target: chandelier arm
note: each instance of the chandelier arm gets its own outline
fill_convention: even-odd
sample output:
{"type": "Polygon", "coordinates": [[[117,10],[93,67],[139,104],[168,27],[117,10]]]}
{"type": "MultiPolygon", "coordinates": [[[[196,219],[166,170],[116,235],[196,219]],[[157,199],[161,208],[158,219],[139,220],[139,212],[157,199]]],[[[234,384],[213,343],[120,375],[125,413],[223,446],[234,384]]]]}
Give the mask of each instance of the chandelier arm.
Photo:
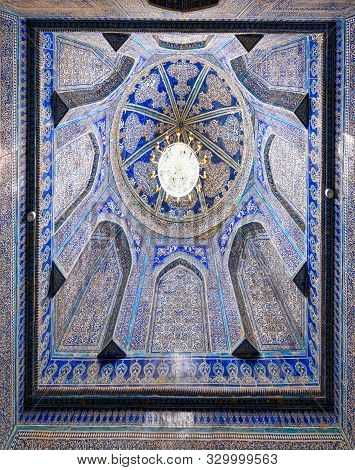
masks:
{"type": "Polygon", "coordinates": [[[201,178],[199,177],[197,185],[198,188],[198,185],[201,189],[200,193],[195,187],[195,190],[199,199],[202,209],[203,213],[207,212],[207,206],[206,202],[205,197],[203,186],[201,182],[201,178]]]}

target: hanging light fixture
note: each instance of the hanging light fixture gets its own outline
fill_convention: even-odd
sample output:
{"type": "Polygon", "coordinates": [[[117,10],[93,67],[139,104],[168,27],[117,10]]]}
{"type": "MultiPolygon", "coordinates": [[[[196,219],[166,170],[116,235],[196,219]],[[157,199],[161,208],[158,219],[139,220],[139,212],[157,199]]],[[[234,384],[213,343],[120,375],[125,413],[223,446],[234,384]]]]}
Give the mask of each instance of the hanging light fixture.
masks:
{"type": "Polygon", "coordinates": [[[156,184],[155,191],[159,192],[161,188],[165,192],[164,201],[168,202],[169,197],[175,199],[176,206],[180,205],[185,197],[190,204],[193,200],[192,193],[195,187],[199,194],[203,191],[200,182],[200,178],[205,180],[208,177],[205,169],[200,174],[200,168],[207,164],[207,157],[199,155],[204,145],[200,142],[196,143],[193,148],[194,137],[191,133],[189,136],[189,144],[180,141],[182,133],[179,129],[175,135],[174,143],[169,135],[165,135],[163,142],[156,143],[154,151],[150,157],[150,162],[157,165],[157,171],[153,171],[150,175],[150,179],[158,179],[159,183],[156,184]],[[159,149],[162,144],[162,150],[159,149]]]}

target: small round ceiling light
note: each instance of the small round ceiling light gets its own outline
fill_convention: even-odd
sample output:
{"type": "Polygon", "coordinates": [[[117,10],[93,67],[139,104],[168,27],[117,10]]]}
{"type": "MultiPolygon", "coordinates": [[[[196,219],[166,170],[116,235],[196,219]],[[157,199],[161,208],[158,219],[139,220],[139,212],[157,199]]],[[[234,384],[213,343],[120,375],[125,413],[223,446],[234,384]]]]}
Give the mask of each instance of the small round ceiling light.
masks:
{"type": "Polygon", "coordinates": [[[200,167],[198,159],[192,148],[188,145],[182,142],[178,142],[170,145],[163,151],[159,159],[158,166],[158,176],[161,186],[168,195],[178,199],[186,196],[196,187],[199,177],[200,167]]]}

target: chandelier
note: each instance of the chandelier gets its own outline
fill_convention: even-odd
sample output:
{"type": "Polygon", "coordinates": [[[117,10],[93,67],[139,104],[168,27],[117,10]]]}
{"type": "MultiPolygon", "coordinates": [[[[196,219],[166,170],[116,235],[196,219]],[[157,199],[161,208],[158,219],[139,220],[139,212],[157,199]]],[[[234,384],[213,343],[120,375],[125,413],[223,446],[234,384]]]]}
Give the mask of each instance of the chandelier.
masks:
{"type": "Polygon", "coordinates": [[[157,143],[150,159],[153,164],[157,165],[157,169],[150,174],[151,179],[156,180],[155,191],[159,193],[161,189],[165,192],[164,199],[167,203],[168,197],[173,198],[178,206],[185,199],[190,203],[193,201],[192,192],[196,189],[198,193],[202,193],[202,188],[200,179],[207,179],[207,174],[204,167],[207,163],[207,157],[201,155],[203,144],[195,141],[192,134],[189,135],[188,144],[180,141],[181,135],[181,131],[177,131],[172,142],[167,134],[162,142],[157,143]]]}

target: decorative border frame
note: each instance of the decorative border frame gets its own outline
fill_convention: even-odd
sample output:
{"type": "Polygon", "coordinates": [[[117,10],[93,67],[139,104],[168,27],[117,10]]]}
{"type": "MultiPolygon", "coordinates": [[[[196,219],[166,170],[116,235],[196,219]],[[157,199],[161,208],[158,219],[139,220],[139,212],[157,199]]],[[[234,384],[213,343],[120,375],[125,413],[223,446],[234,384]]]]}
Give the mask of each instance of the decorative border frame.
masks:
{"type": "MultiPolygon", "coordinates": [[[[107,410],[89,410],[83,413],[72,409],[61,410],[29,408],[24,401],[24,357],[22,353],[21,339],[24,335],[24,247],[25,225],[23,221],[26,206],[20,201],[19,209],[21,225],[17,228],[21,242],[18,253],[19,265],[19,316],[17,324],[18,331],[16,343],[19,343],[17,364],[18,378],[14,392],[16,397],[16,423],[11,434],[2,435],[4,443],[13,448],[29,447],[46,448],[82,448],[82,445],[99,448],[150,448],[166,445],[172,448],[215,448],[214,439],[221,440],[220,447],[227,448],[312,448],[348,448],[352,446],[353,432],[350,423],[353,411],[344,405],[342,377],[347,367],[342,360],[342,330],[350,320],[346,311],[342,318],[343,280],[343,265],[339,258],[344,236],[347,249],[347,235],[342,232],[341,226],[348,221],[343,219],[342,202],[339,198],[335,203],[335,225],[336,229],[335,246],[337,251],[335,268],[334,369],[334,394],[333,413],[329,414],[326,410],[305,413],[301,410],[280,410],[276,412],[269,409],[250,412],[219,411],[171,412],[167,411],[113,410],[107,414],[107,410]],[[87,425],[107,429],[101,433],[74,431],[76,425],[81,427],[87,425]],[[165,426],[166,432],[158,434],[150,432],[142,433],[134,430],[142,426],[148,429],[165,426]],[[56,432],[58,424],[70,426],[71,431],[56,432]],[[192,429],[191,433],[175,433],[180,429],[192,429]],[[125,428],[127,432],[113,433],[113,430],[125,428]],[[258,431],[263,430],[263,436],[260,441],[258,431]],[[240,433],[235,435],[232,431],[237,428],[240,433]],[[221,433],[221,429],[228,429],[228,433],[221,433]],[[43,431],[36,431],[40,424],[43,431]],[[208,427],[209,433],[203,432],[208,427]],[[265,427],[269,430],[265,434],[265,427]]],[[[342,195],[342,110],[343,77],[341,71],[336,78],[336,90],[337,106],[329,112],[335,115],[337,126],[335,136],[337,149],[335,167],[335,189],[342,195]]],[[[345,63],[343,49],[344,22],[339,22],[337,32],[333,31],[337,44],[337,62],[341,67],[345,63]]],[[[26,29],[25,22],[21,21],[19,30],[22,37],[20,41],[21,55],[26,49],[25,39],[26,29]]],[[[22,195],[26,194],[24,185],[25,179],[25,166],[23,160],[20,164],[20,191],[22,195]]],[[[21,65],[19,75],[24,81],[26,65],[21,65]]],[[[20,125],[23,130],[27,112],[22,112],[20,125]]],[[[26,100],[26,94],[22,91],[19,97],[23,106],[26,100]]],[[[353,362],[353,351],[346,350],[347,358],[353,362]]],[[[333,204],[329,203],[327,209],[331,219],[333,204]]],[[[327,183],[332,182],[332,172],[327,173],[327,183]]],[[[349,329],[349,337],[343,338],[349,345],[351,332],[349,329]]],[[[335,23],[331,22],[327,25],[331,29],[335,27],[335,23]]],[[[332,62],[335,67],[335,57],[332,55],[332,62]]],[[[333,269],[331,262],[328,269],[333,269]]],[[[345,194],[346,201],[350,195],[345,194]]],[[[307,25],[311,28],[315,23],[307,25]]]]}
{"type": "MultiPolygon", "coordinates": [[[[52,21],[44,20],[29,20],[29,29],[30,45],[28,59],[31,69],[38,61],[39,47],[38,43],[39,33],[43,31],[44,60],[45,74],[47,78],[47,85],[49,93],[45,96],[44,107],[47,111],[39,114],[33,110],[40,109],[36,103],[36,92],[39,81],[38,76],[29,77],[29,102],[35,105],[30,107],[32,112],[29,119],[29,142],[36,142],[37,146],[31,144],[31,150],[29,166],[34,172],[29,180],[28,194],[37,194],[37,200],[32,199],[28,201],[30,206],[28,210],[40,210],[39,202],[40,198],[49,199],[48,186],[44,185],[44,192],[40,194],[37,182],[45,180],[51,175],[38,175],[37,148],[44,143],[44,148],[50,151],[51,141],[51,133],[47,131],[47,122],[50,118],[50,91],[53,86],[52,70],[53,64],[53,50],[54,40],[52,32],[66,30],[63,21],[59,20],[52,21]],[[44,126],[41,122],[44,117],[44,126]]],[[[147,30],[152,31],[176,28],[185,31],[195,31],[200,29],[218,31],[225,31],[225,23],[215,22],[209,22],[189,24],[182,22],[157,23],[147,22],[134,22],[76,21],[71,25],[70,30],[93,30],[97,31],[110,30],[138,31],[147,30]]],[[[29,280],[37,272],[37,279],[41,279],[40,285],[34,281],[36,295],[33,295],[33,289],[28,289],[28,306],[29,318],[40,306],[36,303],[48,289],[50,260],[50,256],[47,256],[40,271],[34,244],[36,239],[45,237],[44,246],[51,243],[49,236],[51,232],[50,218],[43,216],[45,222],[44,226],[37,225],[37,233],[31,232],[29,248],[29,280]]],[[[332,61],[335,45],[331,27],[332,23],[293,23],[288,23],[284,25],[269,23],[263,23],[256,28],[258,32],[282,31],[289,32],[293,30],[300,32],[323,32],[327,40],[326,48],[329,55],[326,66],[329,76],[324,76],[327,102],[330,106],[325,106],[324,113],[328,113],[328,107],[333,108],[333,72],[332,61]]],[[[160,391],[155,387],[144,386],[132,389],[123,386],[124,395],[120,395],[121,403],[130,406],[136,406],[138,402],[144,406],[149,406],[146,399],[137,398],[136,393],[147,395],[158,392],[163,395],[159,400],[159,406],[191,406],[195,406],[201,403],[199,399],[195,402],[191,395],[187,399],[183,390],[176,388],[160,391]],[[169,399],[165,395],[174,395],[174,399],[169,399]],[[178,393],[179,399],[175,398],[178,393]]],[[[37,406],[45,406],[50,405],[59,406],[66,402],[62,396],[68,387],[61,387],[58,395],[50,399],[51,393],[38,385],[36,375],[37,365],[32,366],[32,348],[28,348],[28,361],[29,367],[27,387],[29,401],[37,406]],[[31,377],[35,378],[31,387],[31,377]]],[[[319,364],[324,368],[324,362],[328,365],[327,373],[325,376],[325,368],[321,373],[321,385],[317,395],[319,401],[315,407],[329,407],[332,399],[329,392],[332,388],[326,385],[324,381],[331,382],[332,369],[329,365],[329,360],[319,360],[325,355],[319,351],[325,350],[324,345],[320,347],[310,341],[309,350],[313,363],[309,368],[315,374],[319,364]]],[[[302,404],[308,408],[313,400],[309,396],[302,399],[291,397],[296,393],[300,395],[306,394],[313,395],[317,389],[315,382],[313,386],[292,387],[290,382],[290,389],[275,389],[272,393],[284,394],[284,400],[291,404],[302,404]]],[[[310,280],[314,290],[313,297],[317,299],[317,291],[316,286],[319,282],[319,268],[323,266],[323,261],[316,252],[311,254],[318,242],[314,242],[309,245],[308,255],[310,260],[311,272],[310,280]]],[[[231,397],[227,399],[228,391],[222,387],[221,389],[215,388],[214,394],[221,395],[219,399],[212,395],[204,400],[203,406],[236,406],[235,395],[239,392],[234,389],[231,397]]],[[[324,121],[323,135],[326,141],[326,148],[332,149],[332,121],[328,116],[324,121]]],[[[89,406],[97,403],[98,398],[90,399],[90,390],[87,386],[82,389],[77,389],[78,403],[82,402],[80,396],[85,396],[89,406]]],[[[228,31],[232,28],[236,32],[250,28],[255,32],[255,26],[244,23],[228,23],[228,31]]],[[[118,389],[112,390],[106,387],[102,402],[103,406],[109,406],[111,402],[110,395],[118,393],[118,389]]],[[[317,199],[311,196],[311,203],[316,209],[313,215],[315,226],[320,224],[317,218],[320,214],[317,199]]],[[[317,130],[314,129],[315,137],[310,136],[310,151],[317,152],[317,130]]],[[[316,324],[317,309],[313,302],[310,320],[313,324],[313,340],[314,338],[314,328],[316,324]]],[[[328,158],[323,161],[324,171],[329,171],[332,152],[326,152],[328,158]]],[[[257,397],[254,402],[248,399],[245,405],[258,406],[262,403],[261,397],[257,397]]],[[[33,321],[29,321],[28,338],[33,338],[35,331],[33,321]]],[[[325,250],[325,259],[328,265],[332,265],[331,250],[325,250]]],[[[323,315],[330,320],[332,315],[331,311],[325,312],[324,308],[327,304],[328,299],[324,298],[323,309],[323,315]]],[[[310,89],[316,100],[318,95],[317,86],[310,83],[310,89]]],[[[200,388],[191,389],[192,395],[207,394],[200,388]]],[[[50,307],[47,302],[44,306],[43,317],[48,314],[50,307]]],[[[307,370],[309,366],[301,363],[299,373],[302,377],[303,369],[307,370]]],[[[331,227],[326,217],[325,224],[327,232],[331,233],[331,227]]],[[[269,391],[257,389],[257,394],[264,396],[269,391]]],[[[319,80],[317,69],[315,67],[313,82],[319,80]]],[[[42,358],[45,364],[49,356],[41,351],[42,358]]],[[[327,282],[331,283],[330,270],[325,269],[328,278],[327,282]]],[[[44,330],[40,335],[48,343],[44,330]]],[[[317,115],[317,104],[313,108],[313,113],[317,115]]],[[[320,172],[315,161],[315,173],[320,172]]],[[[311,116],[310,122],[314,127],[315,122],[311,116]]],[[[321,192],[316,182],[315,191],[321,192]]],[[[278,400],[269,399],[277,406],[278,400]]],[[[252,388],[248,388],[248,392],[256,393],[252,388]]],[[[35,340],[34,357],[37,357],[35,340]]],[[[105,369],[103,374],[112,373],[105,369]]],[[[42,254],[47,251],[40,248],[42,254]]],[[[48,329],[48,320],[44,324],[48,329]]],[[[284,371],[285,377],[290,372],[284,371]]],[[[316,55],[313,60],[318,60],[316,55]]],[[[322,336],[327,336],[323,332],[322,336]]],[[[91,393],[95,393],[94,388],[91,393]]],[[[77,401],[73,399],[73,404],[77,401]]],[[[47,211],[49,206],[46,204],[47,211]]]]}

